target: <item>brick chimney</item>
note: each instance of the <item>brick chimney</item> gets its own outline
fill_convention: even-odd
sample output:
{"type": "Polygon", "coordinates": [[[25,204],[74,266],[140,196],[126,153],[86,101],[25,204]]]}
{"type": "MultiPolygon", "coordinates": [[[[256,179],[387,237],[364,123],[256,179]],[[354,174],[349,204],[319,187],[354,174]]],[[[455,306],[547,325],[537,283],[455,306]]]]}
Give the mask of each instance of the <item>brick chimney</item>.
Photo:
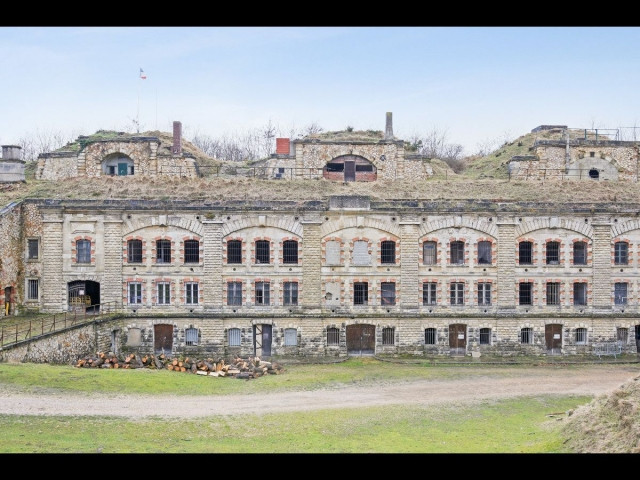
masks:
{"type": "Polygon", "coordinates": [[[290,138],[276,138],[276,154],[287,154],[287,156],[290,152],[290,138]]]}
{"type": "Polygon", "coordinates": [[[394,138],[393,134],[392,119],[392,112],[387,112],[386,115],[386,125],[384,137],[385,140],[390,140],[394,138]]]}
{"type": "Polygon", "coordinates": [[[175,155],[182,155],[181,136],[181,122],[177,121],[173,121],[173,144],[172,153],[175,155]]]}

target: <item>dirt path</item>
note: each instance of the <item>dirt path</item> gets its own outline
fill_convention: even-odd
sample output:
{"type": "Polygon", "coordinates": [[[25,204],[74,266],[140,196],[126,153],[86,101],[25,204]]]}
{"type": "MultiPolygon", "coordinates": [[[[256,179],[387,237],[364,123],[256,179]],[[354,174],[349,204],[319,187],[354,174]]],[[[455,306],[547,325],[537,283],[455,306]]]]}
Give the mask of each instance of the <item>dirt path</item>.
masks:
{"type": "Polygon", "coordinates": [[[39,415],[114,416],[134,418],[151,417],[173,417],[190,418],[219,415],[233,415],[241,413],[272,413],[399,404],[410,405],[463,404],[521,396],[549,394],[598,395],[611,391],[626,382],[640,377],[640,364],[625,365],[596,365],[567,370],[556,367],[535,367],[517,370],[496,368],[486,370],[474,368],[451,379],[424,379],[363,386],[347,386],[321,390],[242,395],[208,396],[157,396],[118,394],[107,397],[103,395],[61,394],[32,396],[14,391],[0,391],[0,414],[39,415]]]}

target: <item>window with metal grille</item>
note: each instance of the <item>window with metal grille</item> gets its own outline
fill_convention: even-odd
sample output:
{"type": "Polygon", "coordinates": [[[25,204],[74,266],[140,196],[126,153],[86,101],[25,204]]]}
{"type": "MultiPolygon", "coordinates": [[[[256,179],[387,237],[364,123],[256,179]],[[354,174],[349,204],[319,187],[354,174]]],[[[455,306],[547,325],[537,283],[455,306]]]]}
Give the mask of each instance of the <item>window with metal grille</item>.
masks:
{"type": "Polygon", "coordinates": [[[394,345],[395,343],[395,329],[392,327],[386,327],[382,329],[382,345],[394,345]]]}
{"type": "Polygon", "coordinates": [[[186,282],[185,285],[185,303],[188,305],[197,305],[199,301],[199,284],[195,282],[186,282]]]}
{"type": "Polygon", "coordinates": [[[266,240],[259,240],[255,242],[255,264],[270,264],[270,242],[266,240]]]}
{"type": "Polygon", "coordinates": [[[480,328],[479,337],[479,343],[482,345],[487,345],[491,344],[491,329],[489,328],[480,328]]]}
{"type": "Polygon", "coordinates": [[[157,304],[170,304],[170,283],[166,282],[161,282],[157,284],[157,304]]]}
{"type": "Polygon", "coordinates": [[[381,306],[388,306],[395,305],[396,301],[396,286],[394,282],[381,282],[381,306]]]}
{"type": "Polygon", "coordinates": [[[327,345],[339,345],[339,329],[335,327],[331,327],[327,328],[327,345]]]}
{"type": "Polygon", "coordinates": [[[617,330],[617,341],[622,343],[624,344],[628,343],[629,329],[627,328],[618,327],[617,330]]]}
{"type": "Polygon", "coordinates": [[[142,304],[142,284],[139,282],[130,282],[128,287],[129,293],[128,298],[129,304],[142,304]]]}
{"type": "Polygon", "coordinates": [[[78,240],[76,243],[76,263],[91,263],[91,241],[84,239],[86,240],[78,240]]]}
{"type": "Polygon", "coordinates": [[[464,264],[464,241],[452,241],[450,244],[450,264],[464,264]]]}
{"type": "Polygon", "coordinates": [[[576,344],[587,344],[587,329],[585,328],[577,328],[575,334],[576,344]]]}
{"type": "Polygon", "coordinates": [[[231,240],[227,242],[227,264],[242,264],[242,240],[231,240]]]}
{"type": "Polygon", "coordinates": [[[270,305],[270,284],[267,282],[255,282],[255,305],[270,305]]]}
{"type": "Polygon", "coordinates": [[[193,346],[198,345],[198,329],[196,328],[191,327],[189,328],[185,328],[185,344],[188,346],[193,346]]]}
{"type": "Polygon", "coordinates": [[[628,264],[628,242],[616,242],[614,246],[614,260],[616,265],[624,265],[628,264]]]}
{"type": "Polygon", "coordinates": [[[558,265],[560,258],[559,254],[560,250],[560,246],[559,242],[554,241],[546,242],[546,264],[551,265],[558,265]]]}
{"type": "Polygon", "coordinates": [[[434,241],[426,241],[423,245],[423,265],[435,265],[437,262],[437,243],[434,241]]]}
{"type": "Polygon", "coordinates": [[[478,264],[492,264],[492,254],[491,250],[492,244],[488,241],[479,241],[478,244],[478,264]]]}
{"type": "Polygon", "coordinates": [[[184,243],[184,259],[185,263],[199,263],[199,246],[200,242],[197,240],[186,240],[184,243]]]}
{"type": "Polygon", "coordinates": [[[450,285],[450,305],[464,305],[464,282],[452,282],[450,285]]]}
{"type": "Polygon", "coordinates": [[[381,241],[381,264],[395,264],[396,261],[395,256],[395,251],[396,243],[393,241],[381,241]]]}
{"type": "Polygon", "coordinates": [[[519,305],[532,305],[533,297],[532,293],[533,287],[533,282],[519,282],[519,305]]]}
{"type": "Polygon", "coordinates": [[[614,286],[614,303],[617,305],[627,305],[627,298],[628,284],[625,282],[616,282],[614,286]]]}
{"type": "Polygon", "coordinates": [[[369,265],[371,262],[371,256],[369,252],[369,246],[367,241],[359,241],[354,241],[353,252],[353,256],[352,263],[355,265],[369,265]]]}
{"type": "Polygon", "coordinates": [[[546,282],[546,305],[560,305],[560,282],[546,282]]]}
{"type": "Polygon", "coordinates": [[[284,305],[298,305],[298,282],[284,282],[283,301],[284,305]]]}
{"type": "Polygon", "coordinates": [[[298,264],[298,242],[294,240],[287,240],[283,242],[283,263],[288,264],[298,264]]]}
{"type": "Polygon", "coordinates": [[[573,288],[573,294],[574,305],[587,305],[587,283],[574,283],[573,288]]]}
{"type": "Polygon", "coordinates": [[[436,296],[436,282],[424,282],[422,292],[423,305],[436,305],[437,301],[436,296]]]}
{"type": "Polygon", "coordinates": [[[38,239],[28,239],[27,241],[28,253],[28,259],[31,260],[35,260],[39,258],[39,243],[38,239]]]}
{"type": "Polygon", "coordinates": [[[520,334],[522,344],[532,344],[533,342],[533,329],[530,327],[526,327],[521,329],[521,336],[520,334]]]}
{"type": "Polygon", "coordinates": [[[435,345],[436,343],[436,328],[426,328],[425,331],[425,344],[428,345],[435,345]]]}
{"type": "Polygon", "coordinates": [[[532,242],[528,241],[523,241],[519,243],[519,264],[524,265],[528,264],[532,264],[532,242]]]}
{"type": "Polygon", "coordinates": [[[227,282],[227,304],[237,306],[242,305],[242,282],[227,282]]]}
{"type": "Polygon", "coordinates": [[[586,242],[581,241],[573,243],[573,265],[587,265],[587,246],[586,242]]]}
{"type": "Polygon", "coordinates": [[[137,239],[127,241],[127,263],[142,263],[142,240],[137,239]]]}
{"type": "Polygon", "coordinates": [[[368,301],[368,282],[354,282],[354,305],[367,305],[368,301]]]}
{"type": "Polygon", "coordinates": [[[286,328],[284,331],[284,345],[287,346],[297,346],[297,330],[294,328],[286,328]]]}
{"type": "Polygon", "coordinates": [[[241,330],[238,328],[230,328],[228,331],[228,343],[230,347],[239,346],[241,346],[241,330]]]}
{"type": "Polygon", "coordinates": [[[491,305],[491,283],[485,282],[479,282],[478,285],[478,305],[487,306],[491,305]]]}
{"type": "Polygon", "coordinates": [[[161,240],[156,240],[156,263],[171,263],[171,241],[165,239],[161,240]]]}
{"type": "Polygon", "coordinates": [[[39,298],[39,280],[37,279],[29,279],[28,281],[27,296],[27,300],[38,300],[39,298]]]}

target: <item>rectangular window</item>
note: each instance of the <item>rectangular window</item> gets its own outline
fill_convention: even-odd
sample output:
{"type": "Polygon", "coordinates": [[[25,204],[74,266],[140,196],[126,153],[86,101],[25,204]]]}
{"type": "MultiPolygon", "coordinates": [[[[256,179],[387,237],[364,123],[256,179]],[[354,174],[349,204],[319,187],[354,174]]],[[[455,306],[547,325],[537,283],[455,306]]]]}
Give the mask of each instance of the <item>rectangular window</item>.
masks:
{"type": "Polygon", "coordinates": [[[492,264],[492,254],[491,250],[492,244],[488,241],[479,241],[478,244],[478,264],[492,264]]]}
{"type": "Polygon", "coordinates": [[[587,344],[587,329],[585,328],[577,328],[576,331],[576,344],[587,344]]]}
{"type": "Polygon", "coordinates": [[[156,263],[171,263],[171,240],[158,240],[156,243],[156,263]]]}
{"type": "Polygon", "coordinates": [[[464,282],[454,282],[450,284],[450,301],[451,305],[464,305],[464,282]]]}
{"type": "Polygon", "coordinates": [[[479,339],[479,343],[482,345],[487,345],[491,344],[491,329],[489,328],[480,328],[479,339]]]}
{"type": "Polygon", "coordinates": [[[450,244],[450,264],[464,264],[464,242],[460,241],[452,241],[450,244]]]}
{"type": "Polygon", "coordinates": [[[242,242],[239,240],[231,240],[227,242],[227,264],[242,264],[242,242]]]}
{"type": "Polygon", "coordinates": [[[527,241],[523,241],[519,243],[519,265],[528,265],[532,264],[532,242],[527,241]]]}
{"type": "Polygon", "coordinates": [[[242,305],[242,282],[227,282],[227,305],[239,306],[242,305]]]}
{"type": "Polygon", "coordinates": [[[283,264],[298,264],[298,242],[294,240],[288,240],[283,242],[283,264]]]}
{"type": "Polygon", "coordinates": [[[426,328],[425,331],[425,345],[435,345],[436,343],[436,329],[434,328],[426,328]]]}
{"type": "Polygon", "coordinates": [[[530,282],[520,282],[519,285],[519,305],[532,305],[533,301],[533,284],[530,282]]]}
{"type": "Polygon", "coordinates": [[[628,243],[624,242],[616,242],[614,248],[614,260],[616,265],[624,265],[628,264],[628,243]]]}
{"type": "Polygon", "coordinates": [[[255,287],[255,305],[270,305],[270,284],[267,282],[256,282],[255,287]]]}
{"type": "Polygon", "coordinates": [[[157,303],[159,304],[166,305],[170,304],[170,283],[166,282],[161,282],[157,284],[157,303]]]}
{"type": "Polygon", "coordinates": [[[30,279],[28,280],[27,291],[27,300],[38,300],[39,298],[39,280],[37,279],[30,279]]]}
{"type": "Polygon", "coordinates": [[[185,344],[188,346],[194,346],[198,344],[198,329],[196,328],[186,328],[185,331],[185,344]]]}
{"type": "Polygon", "coordinates": [[[533,330],[531,327],[521,328],[521,343],[524,344],[529,344],[533,343],[533,330]]]}
{"type": "Polygon", "coordinates": [[[626,305],[628,296],[627,297],[628,285],[626,282],[616,282],[614,288],[614,303],[617,305],[626,305]]]}
{"type": "Polygon", "coordinates": [[[297,330],[294,328],[286,328],[284,331],[284,345],[287,346],[297,346],[297,330]]]}
{"type": "Polygon", "coordinates": [[[284,305],[298,305],[298,282],[284,282],[283,301],[284,305]]]}
{"type": "Polygon", "coordinates": [[[139,282],[130,282],[129,285],[128,300],[129,304],[142,304],[142,284],[139,282]]]}
{"type": "Polygon", "coordinates": [[[547,282],[546,287],[546,305],[560,305],[560,282],[547,282]]]}
{"type": "Polygon", "coordinates": [[[230,347],[241,346],[241,332],[239,328],[232,328],[228,330],[228,342],[230,347]]]}
{"type": "Polygon", "coordinates": [[[354,282],[354,305],[368,305],[368,282],[354,282]]]}
{"type": "Polygon", "coordinates": [[[185,303],[188,305],[197,305],[199,302],[199,284],[194,282],[185,283],[185,303]]]}
{"type": "Polygon", "coordinates": [[[395,247],[396,245],[394,241],[381,241],[381,264],[395,264],[395,247]]]}
{"type": "Polygon", "coordinates": [[[259,240],[255,242],[255,264],[270,264],[270,242],[265,240],[259,240]]]}
{"type": "Polygon", "coordinates": [[[381,306],[388,306],[395,305],[396,301],[396,286],[394,282],[381,282],[381,306]]]}
{"type": "Polygon", "coordinates": [[[340,242],[336,241],[326,241],[326,265],[340,265],[340,242]]]}
{"type": "Polygon", "coordinates": [[[186,240],[184,243],[184,263],[199,263],[199,252],[200,242],[197,240],[186,240]]]}
{"type": "Polygon", "coordinates": [[[573,296],[574,300],[574,305],[587,305],[587,283],[574,283],[573,293],[575,294],[573,296]]]}
{"type": "Polygon", "coordinates": [[[339,329],[334,327],[329,327],[331,328],[327,328],[327,345],[339,345],[339,329]]]}
{"type": "Polygon", "coordinates": [[[424,282],[423,285],[422,295],[423,301],[423,305],[436,305],[436,282],[424,282]]]}
{"type": "Polygon", "coordinates": [[[76,263],[91,263],[91,241],[87,240],[78,240],[76,243],[76,263]]]}
{"type": "Polygon", "coordinates": [[[28,259],[31,260],[37,260],[39,257],[39,241],[36,239],[28,239],[27,241],[28,253],[28,259]]]}
{"type": "Polygon", "coordinates": [[[491,283],[483,282],[478,284],[478,305],[487,306],[491,305],[491,283]]]}
{"type": "Polygon", "coordinates": [[[142,240],[137,239],[127,241],[127,263],[142,263],[142,240]]]}
{"type": "Polygon", "coordinates": [[[628,328],[617,328],[617,341],[621,343],[626,344],[628,341],[628,336],[629,332],[628,328]]]}
{"type": "Polygon", "coordinates": [[[385,327],[382,331],[382,344],[385,345],[394,345],[395,343],[395,329],[391,327],[385,327]]]}
{"type": "Polygon", "coordinates": [[[558,265],[560,258],[560,246],[559,242],[551,241],[552,242],[547,242],[546,247],[546,264],[551,265],[558,265]]]}
{"type": "Polygon", "coordinates": [[[428,241],[423,243],[423,265],[435,265],[437,262],[437,243],[434,241],[428,241]]]}
{"type": "Polygon", "coordinates": [[[353,248],[353,265],[370,265],[371,261],[371,257],[369,251],[369,246],[367,241],[355,241],[353,248]]]}
{"type": "Polygon", "coordinates": [[[573,265],[587,265],[587,247],[585,242],[575,242],[573,246],[573,265]]]}

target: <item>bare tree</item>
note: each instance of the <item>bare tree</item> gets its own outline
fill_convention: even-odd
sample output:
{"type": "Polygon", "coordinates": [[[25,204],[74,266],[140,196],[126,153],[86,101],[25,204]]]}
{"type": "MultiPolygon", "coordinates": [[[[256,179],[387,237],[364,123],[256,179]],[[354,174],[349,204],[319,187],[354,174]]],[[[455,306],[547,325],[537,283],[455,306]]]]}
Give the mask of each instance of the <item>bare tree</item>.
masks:
{"type": "Polygon", "coordinates": [[[33,161],[37,161],[38,157],[41,153],[45,153],[54,151],[75,140],[79,134],[59,131],[44,131],[36,130],[35,132],[27,134],[19,139],[18,144],[21,148],[22,159],[27,162],[33,161]]]}
{"type": "Polygon", "coordinates": [[[465,168],[464,153],[464,149],[462,145],[448,142],[446,131],[441,131],[433,127],[433,129],[422,135],[415,133],[409,136],[407,141],[409,146],[409,149],[415,151],[419,154],[429,158],[436,158],[444,161],[457,173],[461,172],[465,168]]]}

